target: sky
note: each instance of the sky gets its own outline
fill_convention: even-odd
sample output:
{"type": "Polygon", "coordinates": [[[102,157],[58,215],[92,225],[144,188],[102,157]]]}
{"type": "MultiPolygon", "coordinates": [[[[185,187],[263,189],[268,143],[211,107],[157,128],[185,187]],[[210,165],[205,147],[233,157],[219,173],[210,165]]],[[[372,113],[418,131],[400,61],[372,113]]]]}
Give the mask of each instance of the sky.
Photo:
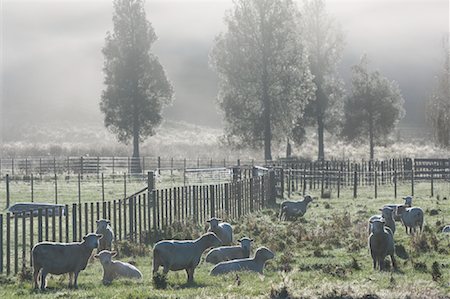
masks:
{"type": "MultiPolygon", "coordinates": [[[[3,132],[21,123],[68,122],[103,123],[103,117],[99,109],[100,94],[103,88],[103,57],[101,51],[107,31],[112,29],[112,1],[96,0],[1,0],[1,105],[0,115],[3,132]]],[[[387,77],[398,82],[405,98],[406,115],[404,124],[423,125],[425,120],[424,112],[425,100],[431,91],[435,74],[439,70],[443,55],[441,46],[443,35],[449,31],[449,0],[328,0],[327,9],[340,25],[345,37],[345,46],[340,70],[345,82],[349,82],[351,66],[357,63],[362,54],[366,53],[370,61],[370,67],[380,71],[387,77]]],[[[153,51],[159,58],[175,90],[174,105],[165,109],[164,115],[168,119],[215,127],[222,127],[222,117],[216,105],[217,87],[217,76],[208,66],[208,56],[215,36],[226,29],[223,20],[225,10],[232,8],[232,0],[146,0],[147,19],[152,23],[158,38],[153,47],[153,51]]]]}

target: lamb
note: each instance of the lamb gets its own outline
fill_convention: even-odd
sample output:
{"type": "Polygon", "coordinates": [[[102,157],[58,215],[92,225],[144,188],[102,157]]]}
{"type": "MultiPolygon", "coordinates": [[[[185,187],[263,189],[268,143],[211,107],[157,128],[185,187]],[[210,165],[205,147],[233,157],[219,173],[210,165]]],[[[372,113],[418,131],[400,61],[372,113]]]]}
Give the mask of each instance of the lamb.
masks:
{"type": "Polygon", "coordinates": [[[46,287],[46,277],[48,273],[58,275],[66,273],[69,273],[69,287],[72,287],[72,278],[74,275],[74,282],[73,287],[78,288],[77,282],[78,276],[80,271],[85,269],[93,250],[98,247],[99,239],[103,236],[91,233],[83,237],[83,241],[81,242],[68,243],[42,242],[36,244],[32,250],[32,256],[34,271],[33,275],[34,287],[36,290],[38,287],[39,272],[40,274],[40,287],[43,291],[46,287]]]}
{"type": "Polygon", "coordinates": [[[385,227],[385,221],[382,219],[376,219],[371,222],[372,227],[372,231],[368,239],[369,247],[373,262],[373,266],[374,270],[379,266],[379,270],[382,271],[384,267],[384,261],[386,256],[389,255],[391,259],[392,263],[394,269],[398,268],[397,267],[395,259],[395,248],[393,235],[391,231],[385,227]]]}
{"type": "Polygon", "coordinates": [[[211,270],[210,274],[214,276],[231,272],[240,271],[250,271],[259,273],[263,275],[264,266],[267,260],[274,258],[274,253],[265,247],[259,247],[256,252],[254,258],[248,258],[240,259],[229,261],[222,262],[218,264],[211,270]]]}
{"type": "Polygon", "coordinates": [[[95,233],[103,235],[103,238],[100,240],[97,252],[101,252],[103,250],[111,250],[112,248],[112,242],[114,238],[114,234],[112,229],[110,225],[111,224],[110,220],[104,219],[100,219],[96,221],[97,225],[97,229],[95,233]]]}
{"type": "Polygon", "coordinates": [[[134,266],[128,263],[123,262],[119,261],[113,261],[112,257],[116,256],[117,253],[113,251],[104,250],[99,253],[94,256],[94,257],[99,259],[103,267],[103,277],[102,282],[106,285],[110,284],[115,278],[122,277],[140,279],[142,278],[142,273],[134,266]]]}
{"type": "Polygon", "coordinates": [[[395,222],[393,217],[394,213],[394,211],[389,207],[386,206],[381,209],[379,209],[382,213],[382,215],[373,215],[369,220],[369,234],[371,233],[372,229],[371,221],[372,221],[376,219],[384,219],[385,221],[385,226],[389,229],[391,230],[392,234],[395,234],[396,227],[395,222]]]}
{"type": "Polygon", "coordinates": [[[222,241],[221,245],[227,246],[232,244],[233,240],[233,235],[232,228],[230,224],[225,222],[219,223],[219,222],[223,220],[214,217],[207,221],[210,225],[208,232],[212,232],[215,233],[218,238],[222,241]]]}
{"type": "Polygon", "coordinates": [[[211,247],[216,247],[221,245],[221,241],[213,232],[209,232],[194,240],[164,240],[155,244],[153,251],[153,276],[157,273],[159,266],[163,266],[163,273],[167,274],[169,270],[175,271],[186,270],[188,278],[188,283],[192,283],[194,280],[194,272],[200,261],[202,253],[207,249],[211,247]]]}
{"type": "MultiPolygon", "coordinates": [[[[394,215],[394,220],[397,221],[401,221],[401,219],[400,215],[397,214],[397,207],[401,206],[403,204],[389,204],[384,206],[385,207],[390,207],[395,212],[394,215]]],[[[410,207],[412,206],[412,196],[406,196],[402,198],[406,201],[405,202],[403,205],[407,205],[405,206],[410,207]]]]}
{"type": "Polygon", "coordinates": [[[312,197],[308,195],[306,195],[303,200],[297,201],[285,201],[281,204],[280,215],[280,220],[282,220],[284,214],[284,219],[287,220],[294,218],[298,216],[303,216],[306,212],[308,204],[313,201],[312,197]]]}
{"type": "Polygon", "coordinates": [[[220,247],[213,249],[207,254],[206,258],[206,262],[210,263],[215,264],[225,261],[238,259],[247,258],[250,256],[251,246],[252,239],[245,237],[238,240],[242,246],[226,246],[220,247]]]}
{"type": "Polygon", "coordinates": [[[424,214],[423,210],[419,207],[412,207],[408,208],[407,206],[403,205],[398,207],[397,208],[397,213],[401,218],[401,220],[405,227],[407,235],[408,233],[408,227],[409,229],[409,233],[411,234],[416,232],[416,227],[419,226],[420,232],[422,232],[424,220],[424,214]]]}

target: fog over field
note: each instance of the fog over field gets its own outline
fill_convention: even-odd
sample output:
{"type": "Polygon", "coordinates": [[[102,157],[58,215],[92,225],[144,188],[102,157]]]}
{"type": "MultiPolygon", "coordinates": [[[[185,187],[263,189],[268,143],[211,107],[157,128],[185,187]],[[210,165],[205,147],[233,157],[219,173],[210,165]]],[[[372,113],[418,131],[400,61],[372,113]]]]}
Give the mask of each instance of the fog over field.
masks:
{"type": "MultiPolygon", "coordinates": [[[[99,110],[100,93],[104,87],[102,70],[103,58],[101,51],[107,30],[112,30],[112,3],[108,1],[2,0],[1,5],[2,61],[1,118],[3,139],[18,139],[17,128],[23,124],[41,125],[50,120],[52,124],[64,121],[74,125],[81,124],[102,124],[103,118],[99,110]],[[15,132],[13,137],[7,132],[15,132]]],[[[387,78],[398,81],[404,97],[406,113],[401,125],[420,126],[425,125],[424,103],[432,88],[434,75],[439,69],[441,61],[441,46],[443,34],[449,30],[449,5],[447,0],[416,0],[412,1],[394,0],[331,0],[326,2],[329,11],[341,25],[345,36],[345,48],[340,71],[348,86],[351,65],[355,65],[363,52],[368,54],[372,68],[380,70],[387,78]]],[[[217,75],[208,67],[208,56],[215,36],[225,29],[223,19],[226,10],[232,7],[232,1],[210,1],[188,0],[168,1],[148,0],[146,4],[147,17],[155,29],[158,39],[153,48],[173,85],[175,93],[173,105],[165,110],[164,114],[167,119],[180,121],[218,128],[222,127],[222,117],[216,105],[217,87],[217,75]]]]}

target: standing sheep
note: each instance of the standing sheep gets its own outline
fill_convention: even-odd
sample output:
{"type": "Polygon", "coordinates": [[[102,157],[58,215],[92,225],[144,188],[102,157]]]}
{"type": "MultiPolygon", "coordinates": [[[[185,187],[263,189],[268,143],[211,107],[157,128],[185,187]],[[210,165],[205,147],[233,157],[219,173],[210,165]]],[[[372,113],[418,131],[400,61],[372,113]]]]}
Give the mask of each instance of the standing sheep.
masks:
{"type": "Polygon", "coordinates": [[[223,245],[227,246],[232,244],[233,240],[233,235],[232,228],[230,224],[225,222],[219,223],[223,220],[214,217],[207,221],[210,225],[208,232],[212,232],[215,233],[218,238],[222,241],[221,245],[223,245]]]}
{"type": "Polygon", "coordinates": [[[400,206],[404,205],[408,207],[411,207],[412,205],[412,200],[413,200],[412,196],[406,196],[402,198],[406,201],[405,202],[404,204],[390,204],[383,206],[386,207],[390,207],[394,212],[394,220],[400,222],[401,220],[400,214],[399,216],[397,213],[397,208],[400,206]]]}
{"type": "Polygon", "coordinates": [[[409,229],[409,233],[411,234],[416,232],[416,227],[418,226],[420,230],[420,232],[422,232],[424,220],[424,213],[422,209],[418,207],[413,207],[409,208],[405,205],[397,207],[397,213],[401,218],[401,220],[405,227],[407,235],[408,233],[408,227],[409,229]]]}
{"type": "Polygon", "coordinates": [[[252,239],[245,237],[237,241],[242,244],[239,246],[225,246],[216,248],[211,250],[207,255],[205,260],[210,263],[215,264],[225,261],[238,259],[247,258],[250,256],[251,246],[252,239]]]}
{"type": "Polygon", "coordinates": [[[98,245],[98,240],[103,236],[91,233],[83,237],[83,242],[66,243],[46,242],[37,243],[32,250],[32,255],[34,272],[33,274],[34,288],[38,289],[38,284],[39,272],[40,274],[40,287],[43,291],[46,287],[46,277],[48,273],[58,275],[66,273],[69,273],[69,287],[72,287],[72,278],[74,275],[74,288],[78,288],[77,282],[78,276],[80,271],[85,269],[92,252],[98,245]]]}
{"type": "Polygon", "coordinates": [[[230,272],[241,271],[250,271],[259,273],[263,275],[264,266],[267,260],[274,258],[274,253],[265,247],[260,247],[256,252],[254,258],[248,258],[240,259],[229,261],[222,262],[218,264],[211,270],[210,275],[216,275],[225,274],[230,272]]]}
{"type": "Polygon", "coordinates": [[[286,201],[282,202],[280,212],[280,220],[282,220],[284,215],[284,220],[289,220],[294,218],[298,216],[303,216],[306,212],[308,204],[313,201],[312,197],[308,195],[306,195],[303,200],[297,201],[286,201]]]}
{"type": "Polygon", "coordinates": [[[395,250],[394,239],[392,233],[389,229],[386,229],[384,220],[375,219],[371,222],[372,226],[372,232],[369,236],[369,247],[373,262],[373,266],[374,270],[379,266],[379,271],[383,270],[385,257],[388,255],[390,256],[392,263],[394,269],[398,268],[397,267],[395,259],[395,250]]]}
{"type": "Polygon", "coordinates": [[[175,271],[186,270],[188,278],[188,283],[192,283],[194,280],[194,272],[200,261],[202,253],[208,248],[220,246],[221,241],[213,232],[209,232],[194,240],[184,240],[180,241],[174,240],[164,240],[155,244],[153,251],[153,275],[156,274],[161,265],[164,269],[162,273],[167,274],[169,270],[175,271]]]}
{"type": "Polygon", "coordinates": [[[373,215],[369,220],[369,235],[372,231],[372,226],[371,222],[376,219],[384,219],[385,221],[385,226],[391,230],[393,235],[394,233],[395,235],[396,227],[395,222],[393,217],[394,215],[394,210],[389,207],[386,206],[381,209],[379,209],[382,213],[382,215],[373,215]]]}
{"type": "Polygon", "coordinates": [[[142,278],[142,273],[134,266],[128,263],[123,262],[119,261],[113,261],[112,257],[116,256],[117,253],[106,250],[104,250],[99,253],[94,256],[94,257],[99,259],[102,265],[103,269],[103,277],[102,282],[106,285],[111,283],[115,278],[122,277],[140,279],[142,278]]]}
{"type": "Polygon", "coordinates": [[[99,245],[97,251],[98,252],[102,251],[103,250],[111,250],[112,248],[112,242],[114,238],[114,234],[112,229],[110,225],[111,224],[110,220],[104,219],[100,219],[96,221],[97,225],[97,229],[95,233],[103,235],[103,238],[99,241],[99,245]]]}

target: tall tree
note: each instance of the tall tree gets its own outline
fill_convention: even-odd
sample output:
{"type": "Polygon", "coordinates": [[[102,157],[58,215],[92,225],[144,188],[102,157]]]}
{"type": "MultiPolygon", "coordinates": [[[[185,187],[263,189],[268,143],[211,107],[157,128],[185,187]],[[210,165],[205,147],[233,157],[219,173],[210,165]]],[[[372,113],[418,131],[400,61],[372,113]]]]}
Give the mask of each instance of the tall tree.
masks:
{"type": "Polygon", "coordinates": [[[443,42],[444,57],[443,66],[437,76],[437,80],[436,85],[427,104],[427,121],[431,124],[436,142],[443,147],[450,147],[450,56],[449,39],[447,35],[443,42]]]}
{"type": "Polygon", "coordinates": [[[219,105],[223,112],[226,126],[226,134],[229,140],[237,144],[256,147],[264,145],[264,157],[268,160],[272,160],[272,141],[282,141],[289,135],[296,117],[302,113],[306,104],[314,94],[314,88],[304,49],[298,35],[299,27],[297,21],[298,10],[291,0],[235,0],[233,9],[227,14],[225,20],[228,30],[217,37],[211,55],[211,63],[219,76],[219,92],[218,99],[219,105]]]}
{"type": "Polygon", "coordinates": [[[315,97],[308,105],[304,115],[306,124],[313,124],[317,127],[318,149],[318,159],[321,160],[325,158],[324,149],[324,133],[325,129],[336,130],[337,124],[342,119],[342,114],[344,95],[343,82],[338,75],[337,68],[342,56],[343,46],[343,35],[338,25],[335,21],[327,12],[324,0],[305,0],[300,21],[303,29],[301,34],[308,52],[308,57],[311,71],[314,77],[313,81],[316,86],[315,97]]]}
{"type": "Polygon", "coordinates": [[[384,77],[377,71],[369,73],[367,57],[363,56],[360,63],[352,68],[352,93],[346,101],[344,107],[345,117],[345,121],[342,134],[351,140],[359,139],[368,139],[370,148],[370,159],[374,160],[374,146],[376,142],[386,137],[394,128],[397,123],[404,115],[403,105],[404,101],[397,83],[384,77]]]}
{"type": "MultiPolygon", "coordinates": [[[[105,116],[104,121],[106,127],[111,131],[116,134],[119,141],[128,144],[132,139],[133,143],[133,158],[139,158],[139,144],[146,138],[155,134],[155,129],[162,122],[161,109],[172,101],[173,90],[158,59],[150,51],[152,45],[157,38],[151,24],[147,21],[143,0],[114,0],[113,31],[107,33],[103,53],[105,58],[103,71],[105,75],[104,83],[106,87],[102,94],[100,107],[105,116]]],[[[140,172],[140,163],[133,169],[140,172]]]]}

